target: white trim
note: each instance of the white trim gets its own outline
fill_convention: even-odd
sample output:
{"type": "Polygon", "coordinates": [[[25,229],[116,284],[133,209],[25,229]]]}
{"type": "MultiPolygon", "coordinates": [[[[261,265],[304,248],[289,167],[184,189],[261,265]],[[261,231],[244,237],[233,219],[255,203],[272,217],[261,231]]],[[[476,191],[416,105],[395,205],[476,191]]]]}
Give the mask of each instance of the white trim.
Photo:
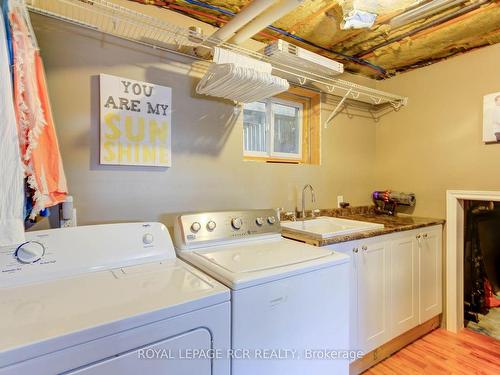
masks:
{"type": "Polygon", "coordinates": [[[301,160],[302,156],[303,130],[303,104],[286,100],[274,98],[270,101],[270,110],[271,128],[272,128],[270,140],[271,142],[270,149],[269,147],[271,157],[277,157],[286,159],[297,160],[301,160]],[[278,152],[274,151],[274,136],[275,132],[274,123],[274,118],[272,110],[272,105],[274,103],[296,108],[298,111],[299,131],[298,144],[298,153],[288,153],[278,152]]]}
{"type": "MultiPolygon", "coordinates": [[[[266,151],[247,150],[245,140],[246,142],[245,136],[244,117],[245,103],[243,106],[242,114],[243,130],[242,134],[243,152],[243,156],[256,157],[268,157],[270,153],[266,150],[269,150],[269,126],[268,122],[269,112],[268,107],[269,107],[268,103],[268,99],[264,99],[257,102],[264,104],[265,108],[265,139],[265,143],[266,143],[265,147],[266,151]]],[[[247,104],[252,104],[251,102],[247,104]]]]}
{"type": "Polygon", "coordinates": [[[269,153],[265,152],[255,151],[248,151],[244,150],[244,156],[251,157],[269,157],[269,153]]]}
{"type": "Polygon", "coordinates": [[[457,332],[463,328],[463,321],[464,313],[463,304],[464,300],[463,291],[464,276],[463,271],[464,264],[463,260],[464,256],[464,211],[463,204],[464,200],[495,201],[500,201],[500,191],[476,191],[454,190],[447,190],[447,214],[446,231],[447,235],[446,250],[446,329],[450,331],[457,332]]]}

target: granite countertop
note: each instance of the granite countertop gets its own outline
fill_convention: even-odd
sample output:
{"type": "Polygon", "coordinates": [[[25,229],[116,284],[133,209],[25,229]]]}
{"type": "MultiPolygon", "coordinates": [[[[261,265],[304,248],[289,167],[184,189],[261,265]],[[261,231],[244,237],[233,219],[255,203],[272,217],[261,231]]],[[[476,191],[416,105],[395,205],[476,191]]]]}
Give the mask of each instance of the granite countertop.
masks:
{"type": "Polygon", "coordinates": [[[325,246],[333,244],[378,236],[396,232],[406,231],[445,223],[445,219],[427,218],[417,217],[406,215],[389,216],[376,214],[373,207],[364,206],[362,207],[355,207],[343,209],[323,209],[315,216],[322,216],[339,217],[354,220],[383,224],[385,228],[344,235],[336,236],[331,238],[321,239],[311,235],[295,233],[285,228],[282,228],[282,235],[285,237],[299,240],[321,246],[325,246]]]}

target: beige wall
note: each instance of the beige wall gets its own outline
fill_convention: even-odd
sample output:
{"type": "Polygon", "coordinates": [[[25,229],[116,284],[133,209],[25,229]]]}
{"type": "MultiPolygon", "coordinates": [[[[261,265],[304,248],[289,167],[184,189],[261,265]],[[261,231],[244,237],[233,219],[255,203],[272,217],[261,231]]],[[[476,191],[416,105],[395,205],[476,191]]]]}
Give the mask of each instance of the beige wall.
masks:
{"type": "MultiPolygon", "coordinates": [[[[500,75],[497,70],[500,59],[500,45],[492,46],[377,83],[377,88],[408,96],[410,100],[408,107],[388,115],[378,124],[366,119],[349,119],[339,115],[330,127],[322,130],[322,166],[277,165],[242,161],[242,118],[234,118],[231,103],[193,96],[193,87],[200,72],[190,59],[152,50],[152,49],[34,15],[33,21],[46,66],[49,88],[70,191],[75,197],[81,224],[114,221],[145,220],[161,220],[170,225],[173,214],[191,210],[216,210],[236,208],[281,207],[291,210],[297,205],[298,191],[305,183],[311,183],[316,189],[318,200],[317,207],[332,207],[336,205],[336,196],[341,194],[354,205],[370,203],[369,194],[374,189],[390,189],[416,192],[418,200],[414,215],[445,217],[445,191],[449,189],[500,190],[500,145],[484,145],[481,140],[482,124],[482,95],[500,90],[500,75]],[[98,161],[98,77],[99,73],[106,73],[173,87],[173,167],[168,169],[99,166],[98,161]]],[[[210,27],[177,14],[160,12],[155,8],[127,2],[131,6],[156,15],[165,15],[170,21],[186,26],[198,24],[210,32],[210,27]]],[[[323,105],[322,118],[328,117],[331,106],[323,105]]],[[[374,86],[373,81],[354,78],[362,83],[374,86]]]]}
{"type": "MultiPolygon", "coordinates": [[[[335,207],[338,193],[356,205],[369,203],[369,192],[374,178],[376,125],[369,120],[338,117],[334,125],[322,131],[322,166],[268,164],[242,161],[242,119],[233,119],[233,106],[228,103],[204,98],[193,98],[193,86],[197,72],[192,70],[191,60],[138,45],[37,16],[33,16],[33,22],[45,64],[55,120],[70,191],[74,197],[80,224],[137,220],[160,220],[170,225],[174,213],[186,211],[273,207],[295,208],[298,188],[310,182],[317,192],[317,207],[335,207]],[[173,87],[172,167],[168,169],[102,166],[98,164],[98,76],[101,72],[173,87]]],[[[329,106],[325,106],[322,117],[328,117],[329,106]]]]}
{"type": "Polygon", "coordinates": [[[482,101],[485,94],[500,91],[500,44],[498,44],[392,78],[379,84],[379,88],[409,96],[409,106],[397,113],[386,116],[377,127],[376,136],[377,171],[375,181],[375,188],[390,188],[394,190],[412,191],[417,194],[417,204],[414,214],[421,216],[445,217],[445,194],[447,189],[486,190],[500,190],[500,144],[484,145],[482,141],[482,101]]]}

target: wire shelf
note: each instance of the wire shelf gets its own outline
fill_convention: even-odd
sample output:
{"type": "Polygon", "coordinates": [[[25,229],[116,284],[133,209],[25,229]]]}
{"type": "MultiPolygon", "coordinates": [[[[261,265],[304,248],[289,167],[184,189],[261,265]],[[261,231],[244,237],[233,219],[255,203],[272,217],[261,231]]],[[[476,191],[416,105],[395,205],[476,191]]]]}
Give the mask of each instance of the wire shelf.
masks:
{"type": "Polygon", "coordinates": [[[312,87],[325,93],[364,103],[369,111],[377,111],[387,108],[399,109],[407,104],[407,98],[368,87],[344,80],[313,73],[282,61],[271,60],[262,53],[247,49],[237,45],[222,41],[147,15],[104,0],[25,0],[29,11],[128,40],[147,45],[153,48],[186,54],[194,58],[203,59],[196,55],[196,51],[204,48],[210,50],[217,46],[223,48],[270,63],[273,67],[273,73],[287,79],[293,84],[312,87]]]}

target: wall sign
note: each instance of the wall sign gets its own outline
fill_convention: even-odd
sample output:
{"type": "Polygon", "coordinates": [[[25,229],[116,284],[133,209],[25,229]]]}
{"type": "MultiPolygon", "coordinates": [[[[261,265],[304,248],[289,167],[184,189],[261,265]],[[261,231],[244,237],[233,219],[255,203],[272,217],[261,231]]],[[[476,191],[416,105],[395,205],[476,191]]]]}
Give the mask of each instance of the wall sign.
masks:
{"type": "Polygon", "coordinates": [[[500,142],[500,92],[484,95],[483,102],[483,142],[488,143],[493,143],[500,142]]]}
{"type": "Polygon", "coordinates": [[[171,108],[172,92],[171,88],[109,75],[100,74],[100,164],[171,167],[171,108]]]}

